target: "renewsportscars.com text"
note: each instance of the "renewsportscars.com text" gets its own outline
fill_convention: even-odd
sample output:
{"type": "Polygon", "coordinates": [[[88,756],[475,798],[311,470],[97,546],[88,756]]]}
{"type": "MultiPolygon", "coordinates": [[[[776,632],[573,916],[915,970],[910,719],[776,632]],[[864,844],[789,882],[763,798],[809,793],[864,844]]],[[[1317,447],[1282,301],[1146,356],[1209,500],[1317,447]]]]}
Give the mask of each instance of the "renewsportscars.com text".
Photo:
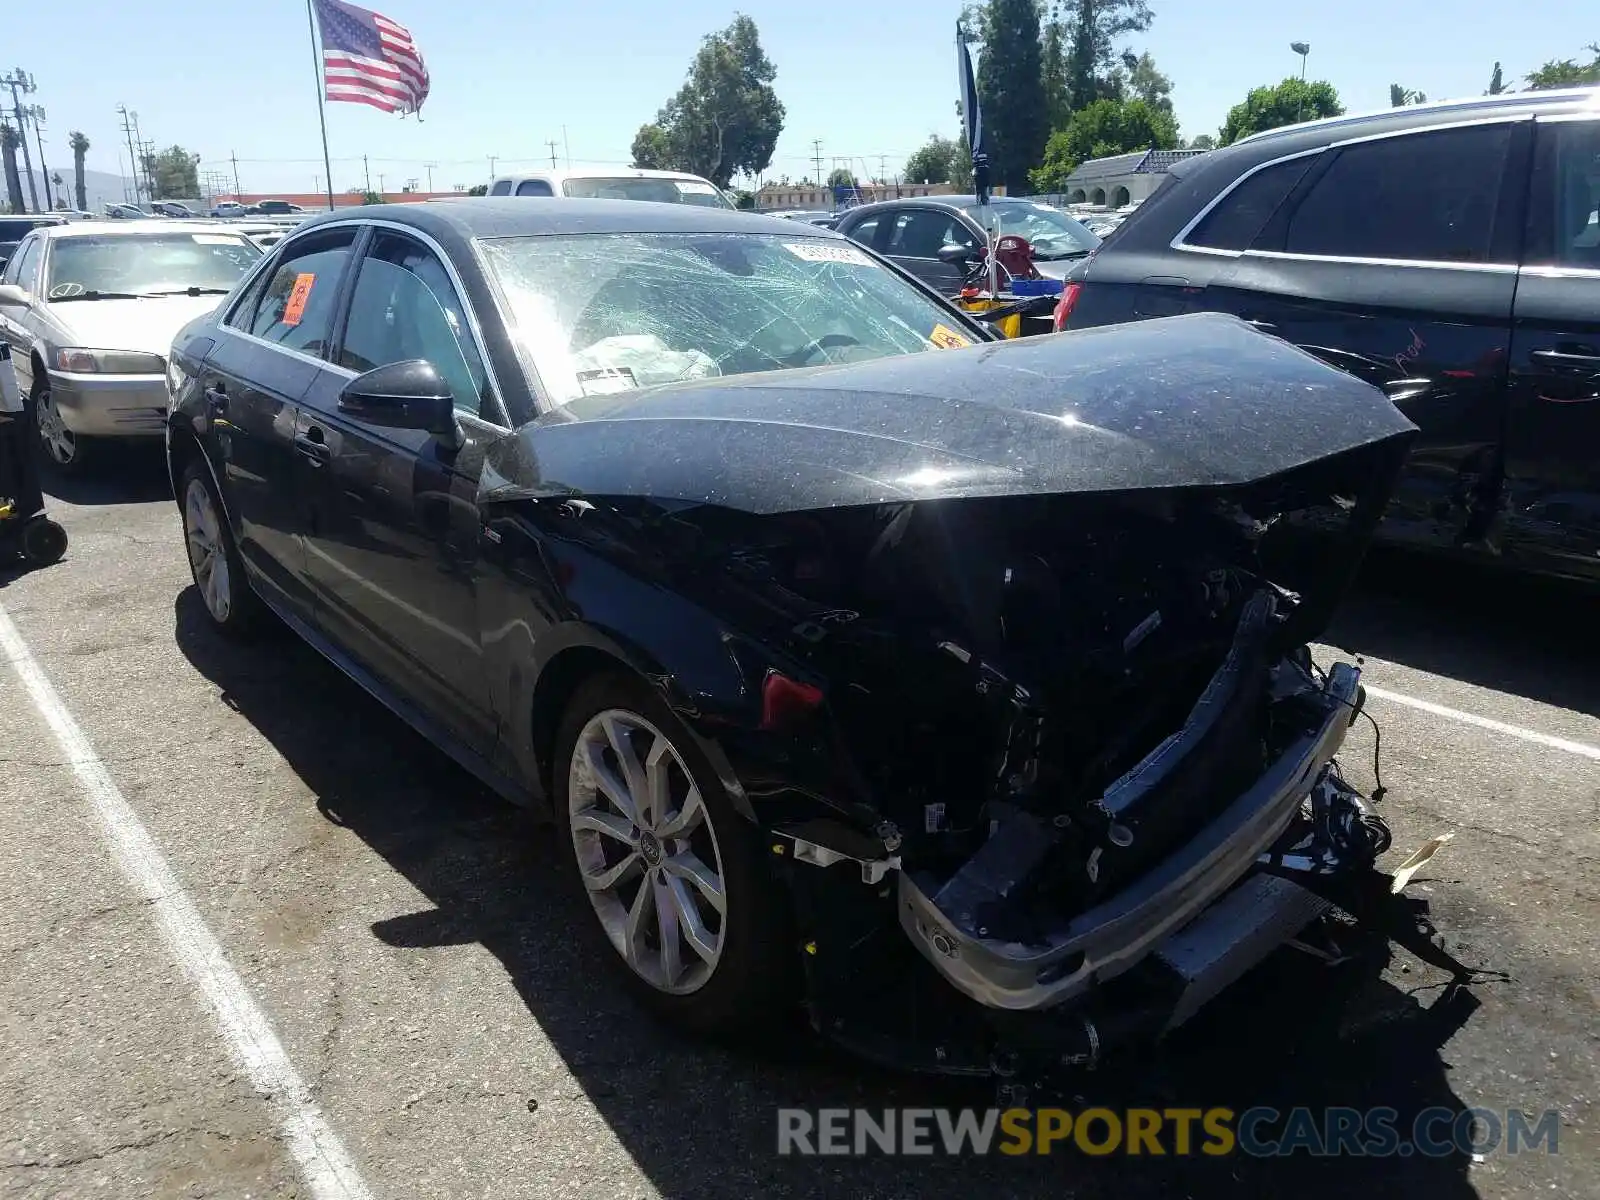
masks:
{"type": "Polygon", "coordinates": [[[778,1154],[783,1155],[1041,1155],[1071,1153],[1088,1155],[1258,1157],[1442,1157],[1533,1152],[1558,1153],[1559,1113],[1549,1109],[1532,1116],[1518,1110],[1426,1108],[1405,1122],[1395,1108],[1248,1108],[1089,1108],[1075,1111],[1061,1108],[1021,1109],[778,1109],[778,1154]]]}

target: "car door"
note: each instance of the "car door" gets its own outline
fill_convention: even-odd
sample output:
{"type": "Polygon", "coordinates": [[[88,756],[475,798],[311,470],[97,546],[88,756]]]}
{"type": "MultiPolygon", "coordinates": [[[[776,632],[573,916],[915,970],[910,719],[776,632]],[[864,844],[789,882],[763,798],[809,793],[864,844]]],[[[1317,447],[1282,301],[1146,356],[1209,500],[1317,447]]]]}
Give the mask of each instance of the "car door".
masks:
{"type": "Polygon", "coordinates": [[[951,245],[960,245],[978,254],[981,248],[979,238],[959,215],[951,210],[932,206],[916,206],[885,215],[882,219],[887,228],[881,236],[881,252],[942,295],[951,296],[960,291],[967,273],[963,267],[942,261],[938,256],[941,249],[951,245]]]}
{"type": "Polygon", "coordinates": [[[459,288],[439,252],[405,232],[377,227],[360,258],[338,344],[307,397],[295,438],[306,465],[311,511],[305,543],[321,631],[426,717],[485,758],[492,752],[496,735],[482,664],[476,601],[479,523],[476,496],[485,447],[503,434],[508,423],[488,376],[459,288]],[[451,385],[463,438],[459,447],[423,431],[379,427],[342,411],[338,394],[350,380],[375,367],[415,359],[428,359],[451,385]]]}
{"type": "Polygon", "coordinates": [[[1490,547],[1495,539],[1502,457],[1510,325],[1531,122],[1522,118],[1370,137],[1326,148],[1297,181],[1233,265],[1204,292],[1204,307],[1229,311],[1384,389],[1421,431],[1384,526],[1390,538],[1443,547],[1490,547]]]}
{"type": "Polygon", "coordinates": [[[1590,118],[1538,119],[1525,245],[1516,294],[1511,349],[1505,473],[1506,553],[1536,569],[1592,579],[1600,577],[1600,211],[1600,121],[1590,118]]]}
{"type": "Polygon", "coordinates": [[[294,444],[299,402],[321,369],[357,231],[352,225],[311,232],[287,242],[229,312],[201,366],[208,421],[205,439],[243,559],[271,601],[290,616],[310,624],[313,618],[312,594],[306,574],[303,542],[305,507],[300,498],[301,461],[294,444]]]}
{"type": "Polygon", "coordinates": [[[30,354],[35,340],[34,325],[31,314],[32,305],[37,302],[38,273],[43,239],[37,235],[30,235],[22,240],[0,277],[0,282],[16,285],[29,295],[28,304],[0,305],[0,335],[12,348],[12,357],[19,389],[25,400],[31,395],[33,380],[33,366],[30,354]]]}

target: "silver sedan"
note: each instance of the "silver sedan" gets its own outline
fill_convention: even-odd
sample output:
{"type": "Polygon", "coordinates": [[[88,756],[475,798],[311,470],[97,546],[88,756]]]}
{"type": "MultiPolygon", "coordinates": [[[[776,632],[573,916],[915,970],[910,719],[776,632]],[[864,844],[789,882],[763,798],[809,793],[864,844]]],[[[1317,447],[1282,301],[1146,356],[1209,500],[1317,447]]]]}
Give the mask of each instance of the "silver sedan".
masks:
{"type": "Polygon", "coordinates": [[[17,247],[0,278],[0,336],[12,345],[19,383],[30,404],[45,453],[60,470],[81,469],[95,438],[161,437],[167,408],[166,355],[176,333],[190,320],[214,308],[262,254],[260,247],[236,230],[187,222],[153,220],[137,223],[79,222],[34,230],[17,247]]]}

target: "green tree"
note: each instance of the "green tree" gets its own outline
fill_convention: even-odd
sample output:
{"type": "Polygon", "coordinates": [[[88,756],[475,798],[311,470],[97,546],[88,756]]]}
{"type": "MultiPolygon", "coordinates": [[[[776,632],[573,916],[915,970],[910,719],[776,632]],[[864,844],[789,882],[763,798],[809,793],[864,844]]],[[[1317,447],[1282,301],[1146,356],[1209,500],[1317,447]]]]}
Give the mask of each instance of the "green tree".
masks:
{"type": "Polygon", "coordinates": [[[685,83],[659,112],[654,123],[641,128],[633,146],[636,162],[642,155],[663,166],[697,173],[726,189],[735,173],[754,175],[767,169],[786,115],[772,85],[777,71],[760,44],[757,27],[749,17],[739,13],[725,30],[706,36],[691,66],[685,83]]]}
{"type": "Polygon", "coordinates": [[[1121,99],[1121,92],[1116,47],[1127,34],[1147,30],[1154,18],[1147,0],[1062,0],[1063,20],[1068,34],[1068,100],[1074,113],[1103,98],[1121,99]]]}
{"type": "Polygon", "coordinates": [[[1548,61],[1539,69],[1526,77],[1532,91],[1582,86],[1600,83],[1600,44],[1591,44],[1585,48],[1596,56],[1594,60],[1586,64],[1570,59],[1548,61]]]}
{"type": "Polygon", "coordinates": [[[478,196],[480,197],[487,196],[489,184],[478,184],[468,188],[466,192],[467,196],[478,196]]]}
{"type": "Polygon", "coordinates": [[[1391,107],[1399,107],[1426,102],[1427,96],[1419,91],[1406,88],[1399,84],[1390,84],[1390,97],[1391,107]]]}
{"type": "Polygon", "coordinates": [[[928,184],[953,183],[957,173],[956,161],[960,151],[957,141],[933,135],[927,143],[907,157],[902,176],[909,183],[928,184]]]}
{"type": "Polygon", "coordinates": [[[1043,26],[1041,51],[1042,63],[1041,67],[1048,127],[1051,131],[1065,127],[1071,115],[1068,51],[1068,31],[1064,22],[1061,4],[1057,1],[1050,4],[1043,26]]]}
{"type": "Polygon", "coordinates": [[[17,161],[17,148],[21,143],[15,127],[0,120],[0,159],[3,159],[3,167],[10,210],[14,213],[26,212],[23,196],[20,172],[17,161]]]}
{"type": "Polygon", "coordinates": [[[851,187],[856,187],[856,180],[852,172],[845,168],[836,168],[827,176],[827,186],[831,188],[840,186],[851,187]]]}
{"type": "Polygon", "coordinates": [[[1308,120],[1337,116],[1345,111],[1333,86],[1325,81],[1304,81],[1290,76],[1277,85],[1256,87],[1249,92],[1245,101],[1231,109],[1219,134],[1219,144],[1228,145],[1251,134],[1308,120]]]}
{"type": "Polygon", "coordinates": [[[982,13],[980,31],[983,47],[977,71],[977,86],[982,109],[992,182],[1015,194],[1026,192],[1029,170],[1037,163],[1049,135],[1048,110],[1043,81],[1040,19],[1035,0],[990,0],[982,13]]]}
{"type": "Polygon", "coordinates": [[[152,186],[151,199],[192,198],[200,195],[198,176],[199,155],[190,153],[180,146],[174,145],[159,153],[144,155],[141,160],[143,169],[152,186]]]}
{"type": "Polygon", "coordinates": [[[647,123],[640,128],[633,141],[631,150],[633,166],[638,169],[669,169],[668,164],[673,158],[671,143],[666,131],[659,124],[647,123]]]}
{"type": "Polygon", "coordinates": [[[1088,160],[1141,150],[1177,148],[1179,141],[1177,125],[1171,114],[1156,109],[1143,99],[1120,101],[1107,99],[1097,101],[1075,114],[1067,128],[1052,135],[1047,144],[1042,165],[1031,173],[1031,182],[1036,191],[1057,192],[1064,190],[1066,179],[1077,166],[1088,160]]]}
{"type": "Polygon", "coordinates": [[[366,205],[373,205],[386,203],[381,193],[368,189],[362,189],[362,203],[366,205]]]}
{"type": "Polygon", "coordinates": [[[737,208],[741,210],[754,210],[756,206],[756,196],[754,192],[746,189],[735,189],[732,194],[737,208]]]}
{"type": "Polygon", "coordinates": [[[1490,83],[1486,94],[1491,95],[1501,94],[1506,90],[1504,84],[1501,63],[1497,61],[1494,64],[1490,83]]]}
{"type": "Polygon", "coordinates": [[[73,155],[74,185],[75,206],[80,211],[87,211],[87,201],[85,177],[85,156],[91,144],[88,138],[80,131],[71,131],[69,138],[69,145],[73,155]]]}
{"type": "Polygon", "coordinates": [[[1153,109],[1169,116],[1174,116],[1174,108],[1171,96],[1173,86],[1169,77],[1158,70],[1150,54],[1146,52],[1135,57],[1131,54],[1125,56],[1124,63],[1127,70],[1127,91],[1132,99],[1142,100],[1153,109]]]}
{"type": "Polygon", "coordinates": [[[1210,150],[1215,148],[1217,144],[1216,138],[1209,134],[1201,134],[1188,141],[1186,148],[1194,150],[1210,150]]]}

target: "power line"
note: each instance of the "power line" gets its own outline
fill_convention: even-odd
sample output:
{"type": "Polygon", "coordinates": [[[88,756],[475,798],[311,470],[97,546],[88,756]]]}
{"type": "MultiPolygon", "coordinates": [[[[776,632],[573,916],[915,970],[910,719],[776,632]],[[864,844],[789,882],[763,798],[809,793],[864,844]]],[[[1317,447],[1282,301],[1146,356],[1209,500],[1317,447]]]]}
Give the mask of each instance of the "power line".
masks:
{"type": "Polygon", "coordinates": [[[39,211],[37,187],[32,170],[27,137],[27,127],[24,110],[20,103],[20,95],[30,95],[37,90],[33,77],[18,66],[7,76],[0,76],[0,86],[8,87],[11,91],[18,135],[20,141],[33,211],[39,211]]]}
{"type": "Polygon", "coordinates": [[[822,183],[822,140],[819,138],[813,140],[815,172],[816,171],[815,181],[819,184],[822,183]]]}
{"type": "Polygon", "coordinates": [[[131,115],[125,105],[119,105],[116,111],[122,116],[122,127],[127,143],[133,187],[133,202],[136,206],[141,200],[141,187],[139,179],[137,153],[134,146],[134,135],[131,115]]]}

